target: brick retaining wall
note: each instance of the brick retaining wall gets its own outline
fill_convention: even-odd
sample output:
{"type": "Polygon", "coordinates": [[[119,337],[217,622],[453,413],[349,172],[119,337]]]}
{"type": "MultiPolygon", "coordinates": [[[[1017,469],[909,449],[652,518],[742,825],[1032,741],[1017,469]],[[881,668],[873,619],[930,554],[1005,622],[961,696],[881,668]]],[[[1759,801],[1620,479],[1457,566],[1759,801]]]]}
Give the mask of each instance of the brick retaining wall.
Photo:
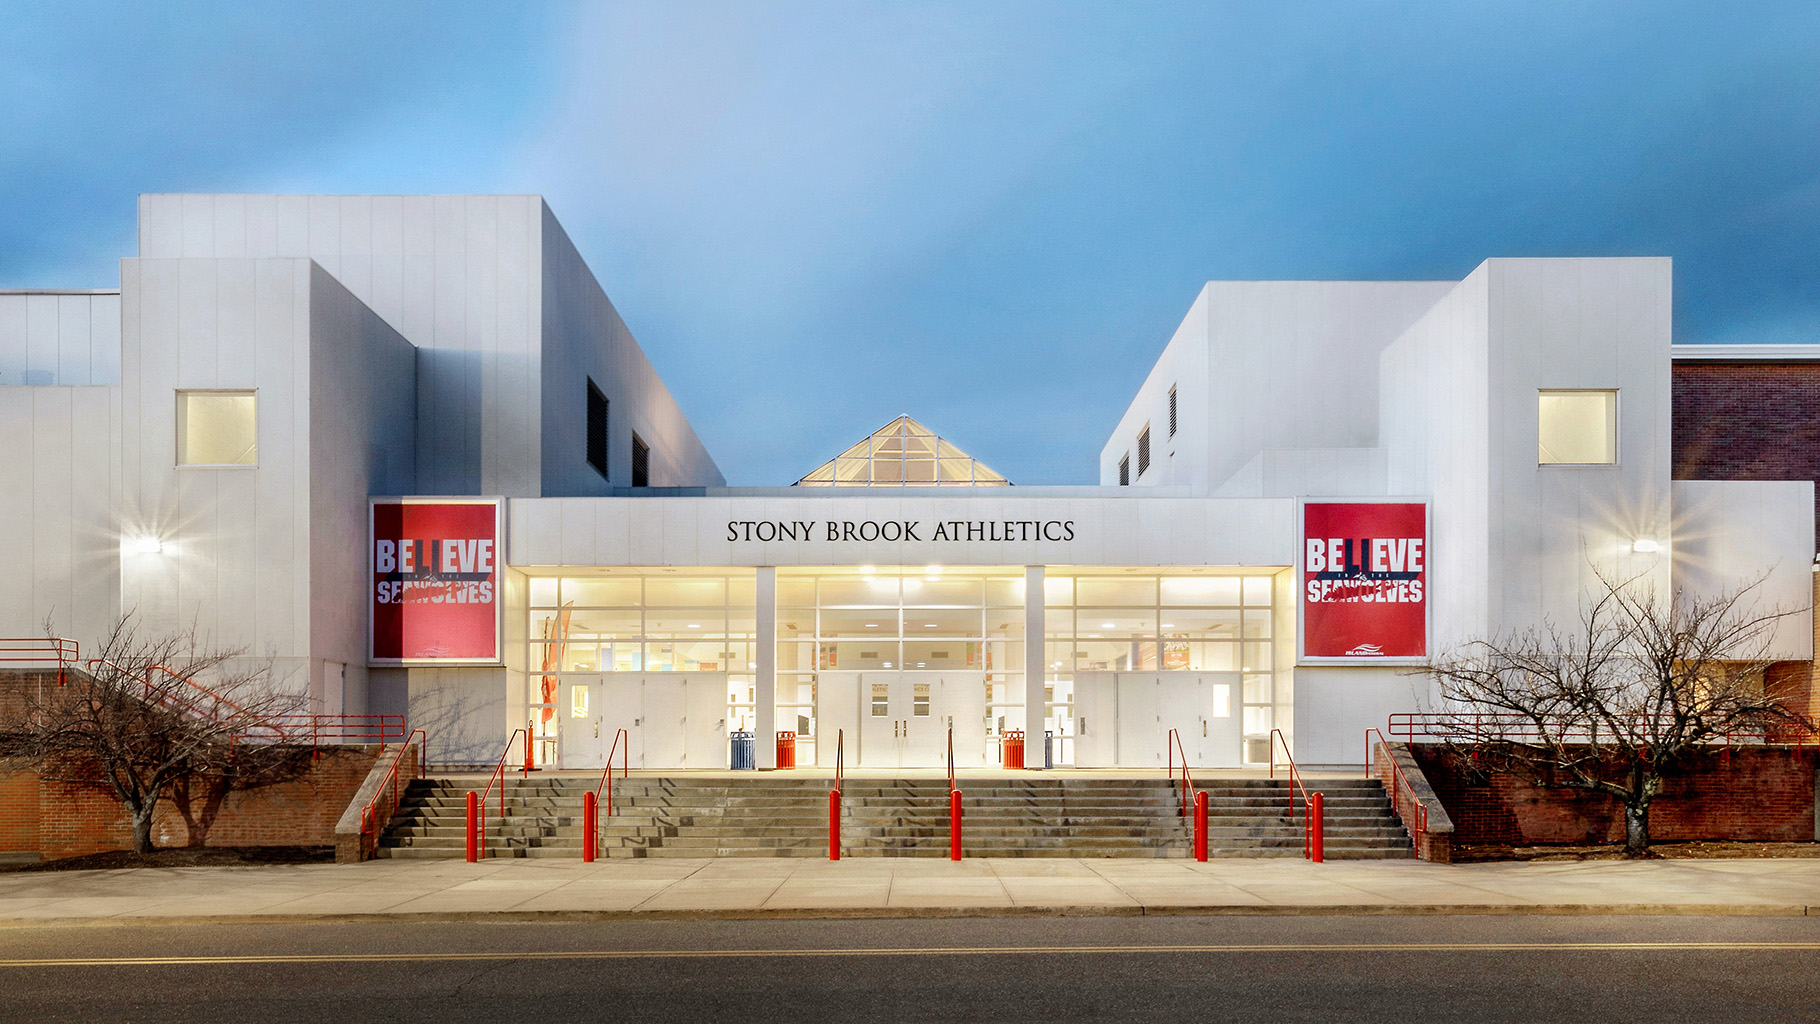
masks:
{"type": "MultiPolygon", "coordinates": [[[[1650,830],[1654,841],[1732,840],[1747,841],[1811,841],[1816,839],[1815,805],[1817,752],[1811,747],[1735,747],[1729,756],[1716,751],[1665,778],[1663,792],[1651,805],[1650,830]]],[[[1537,787],[1517,777],[1498,773],[1481,778],[1442,746],[1414,744],[1413,755],[1452,818],[1455,844],[1526,844],[1622,842],[1625,834],[1622,805],[1610,797],[1563,787],[1537,787]]]]}

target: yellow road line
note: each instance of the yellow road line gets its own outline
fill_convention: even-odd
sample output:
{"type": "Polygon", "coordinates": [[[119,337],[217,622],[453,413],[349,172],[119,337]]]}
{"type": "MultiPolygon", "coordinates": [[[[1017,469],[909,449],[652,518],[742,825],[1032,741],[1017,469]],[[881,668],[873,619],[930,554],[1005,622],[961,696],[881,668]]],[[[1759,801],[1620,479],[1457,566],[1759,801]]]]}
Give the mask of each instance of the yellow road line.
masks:
{"type": "Polygon", "coordinates": [[[1478,952],[1664,952],[1687,951],[1820,951],[1820,942],[1668,942],[1316,943],[1088,946],[1033,946],[688,950],[645,949],[619,950],[423,952],[419,953],[346,953],[196,956],[0,959],[0,968],[91,966],[191,966],[331,963],[414,963],[527,960],[724,959],[895,957],[999,955],[1141,955],[1283,953],[1478,952]]]}

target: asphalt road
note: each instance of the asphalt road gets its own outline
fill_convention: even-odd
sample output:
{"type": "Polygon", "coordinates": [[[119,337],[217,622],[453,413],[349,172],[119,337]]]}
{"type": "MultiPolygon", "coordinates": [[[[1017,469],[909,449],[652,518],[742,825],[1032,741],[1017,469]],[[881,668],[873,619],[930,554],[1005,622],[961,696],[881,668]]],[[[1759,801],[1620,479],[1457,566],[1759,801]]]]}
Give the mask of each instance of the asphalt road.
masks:
{"type": "Polygon", "coordinates": [[[1627,1022],[1820,1020],[1820,920],[1810,918],[1566,917],[1209,917],[1170,918],[1001,918],[938,920],[222,925],[0,929],[0,1022],[170,1021],[257,1024],[407,1021],[467,1022],[580,1021],[1214,1021],[1627,1022]]]}

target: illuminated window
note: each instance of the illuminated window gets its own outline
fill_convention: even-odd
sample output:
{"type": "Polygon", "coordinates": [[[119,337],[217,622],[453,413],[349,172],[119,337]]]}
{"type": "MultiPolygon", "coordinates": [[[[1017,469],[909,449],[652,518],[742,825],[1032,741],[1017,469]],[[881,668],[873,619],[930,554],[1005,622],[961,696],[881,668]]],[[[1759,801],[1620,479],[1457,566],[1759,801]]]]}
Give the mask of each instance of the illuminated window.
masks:
{"type": "Polygon", "coordinates": [[[177,463],[186,466],[254,466],[257,462],[256,398],[254,391],[177,391],[177,463]]]}
{"type": "Polygon", "coordinates": [[[887,717],[889,704],[889,688],[887,683],[872,683],[871,688],[871,717],[887,717]]]}
{"type": "Polygon", "coordinates": [[[1616,463],[1617,427],[1617,392],[1613,390],[1544,390],[1539,392],[1538,419],[1538,464],[1608,465],[1616,463]]]}

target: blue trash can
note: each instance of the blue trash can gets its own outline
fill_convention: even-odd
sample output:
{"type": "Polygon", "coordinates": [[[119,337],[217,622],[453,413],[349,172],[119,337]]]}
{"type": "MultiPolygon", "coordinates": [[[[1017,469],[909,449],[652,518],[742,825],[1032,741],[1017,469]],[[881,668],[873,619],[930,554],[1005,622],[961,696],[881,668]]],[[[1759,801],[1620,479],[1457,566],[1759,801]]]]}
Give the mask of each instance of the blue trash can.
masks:
{"type": "Polygon", "coordinates": [[[736,770],[756,770],[754,733],[750,731],[735,731],[730,734],[731,746],[730,767],[736,770]]]}
{"type": "Polygon", "coordinates": [[[1045,730],[1044,759],[1044,769],[1053,769],[1053,732],[1049,730],[1045,730]]]}

